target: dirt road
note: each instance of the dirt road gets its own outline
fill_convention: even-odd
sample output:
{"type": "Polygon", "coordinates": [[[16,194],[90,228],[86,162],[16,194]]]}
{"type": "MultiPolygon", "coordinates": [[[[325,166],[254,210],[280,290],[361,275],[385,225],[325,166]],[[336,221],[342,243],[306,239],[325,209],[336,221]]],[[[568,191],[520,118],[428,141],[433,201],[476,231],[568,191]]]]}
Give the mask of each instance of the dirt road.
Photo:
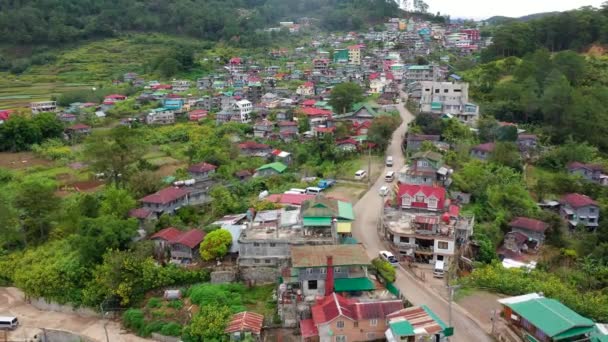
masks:
{"type": "Polygon", "coordinates": [[[16,342],[29,341],[35,334],[39,334],[41,328],[62,330],[72,332],[88,338],[94,341],[104,342],[108,341],[115,342],[139,342],[152,341],[134,335],[125,333],[121,328],[119,323],[95,317],[84,317],[74,314],[40,310],[29,304],[24,301],[22,293],[18,288],[0,288],[0,316],[15,316],[19,319],[21,326],[15,330],[9,333],[9,341],[16,342]],[[107,331],[107,338],[104,328],[105,324],[107,331]]]}
{"type": "MultiPolygon", "coordinates": [[[[379,192],[380,187],[385,185],[382,175],[371,187],[367,193],[355,204],[354,208],[357,216],[353,226],[354,237],[363,244],[370,258],[375,258],[381,250],[386,249],[378,236],[377,225],[380,215],[382,202],[379,192]]],[[[449,311],[447,301],[439,295],[432,291],[427,284],[423,284],[418,281],[410,274],[402,269],[398,269],[396,285],[409,301],[416,305],[425,304],[442,318],[448,324],[449,311]]],[[[469,316],[464,309],[454,303],[453,308],[453,323],[455,334],[450,340],[456,342],[479,342],[492,341],[484,330],[477,325],[469,316]]],[[[401,144],[409,123],[415,118],[402,104],[398,104],[398,108],[403,121],[402,125],[394,132],[392,140],[386,154],[393,156],[393,166],[384,171],[392,170],[397,171],[401,169],[405,162],[401,148],[401,144]]],[[[402,92],[402,97],[406,96],[402,92]]]]}

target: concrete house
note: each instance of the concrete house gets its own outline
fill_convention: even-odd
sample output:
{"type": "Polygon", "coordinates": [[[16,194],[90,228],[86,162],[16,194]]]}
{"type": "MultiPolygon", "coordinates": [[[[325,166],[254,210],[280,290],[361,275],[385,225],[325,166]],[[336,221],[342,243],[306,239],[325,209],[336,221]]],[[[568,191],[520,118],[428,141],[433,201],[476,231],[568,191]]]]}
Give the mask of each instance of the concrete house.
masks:
{"type": "Polygon", "coordinates": [[[262,138],[266,137],[272,133],[274,127],[274,123],[268,120],[264,119],[255,122],[253,128],[254,133],[254,137],[262,138]]]}
{"type": "Polygon", "coordinates": [[[468,83],[437,82],[421,81],[415,86],[420,88],[420,110],[422,113],[443,114],[449,114],[464,123],[470,125],[474,125],[477,121],[479,114],[479,110],[478,106],[469,102],[468,91],[468,83]]]}
{"type": "Polygon", "coordinates": [[[353,284],[364,283],[366,289],[369,290],[376,288],[373,282],[369,279],[367,270],[370,264],[369,259],[362,245],[357,244],[353,245],[325,245],[291,246],[292,277],[300,284],[300,288],[304,297],[313,298],[317,296],[330,295],[334,290],[335,286],[353,284]]]}
{"type": "Polygon", "coordinates": [[[486,161],[490,159],[491,155],[494,150],[495,146],[495,142],[489,142],[491,143],[486,143],[478,145],[472,148],[470,153],[471,157],[479,160],[486,161]]]}
{"type": "Polygon", "coordinates": [[[527,341],[555,342],[560,341],[590,341],[589,336],[594,330],[595,326],[593,321],[580,315],[558,301],[553,299],[543,297],[541,294],[533,293],[524,295],[505,298],[498,300],[502,307],[502,311],[500,317],[513,329],[519,333],[527,341]]]}
{"type": "Polygon", "coordinates": [[[269,156],[273,149],[268,145],[260,143],[253,141],[246,141],[239,144],[238,145],[239,150],[241,155],[248,156],[252,156],[265,158],[269,156]]]}
{"type": "Polygon", "coordinates": [[[398,176],[401,183],[435,186],[444,186],[449,185],[450,181],[451,170],[444,164],[442,155],[438,153],[430,151],[426,151],[424,152],[416,152],[409,160],[409,166],[404,176],[400,171],[398,176]]]}
{"type": "Polygon", "coordinates": [[[588,181],[596,183],[603,185],[608,185],[608,175],[604,175],[604,169],[602,165],[594,164],[588,164],[577,162],[573,162],[567,165],[567,170],[569,174],[579,176],[588,181]]]}
{"type": "Polygon", "coordinates": [[[188,174],[197,182],[205,181],[210,179],[212,175],[216,173],[217,166],[204,162],[191,165],[188,169],[188,174]]]}
{"type": "Polygon", "coordinates": [[[146,124],[153,125],[157,124],[158,125],[166,125],[175,123],[175,111],[167,108],[162,107],[160,108],[153,109],[146,115],[145,120],[146,124]]]}
{"type": "Polygon", "coordinates": [[[45,112],[57,112],[57,105],[56,101],[44,101],[42,102],[34,102],[30,103],[30,108],[32,112],[33,116],[34,115],[45,112]]]}
{"type": "Polygon", "coordinates": [[[405,85],[413,82],[428,81],[436,81],[438,77],[437,67],[433,65],[412,65],[407,67],[405,73],[405,85]]]}
{"type": "Polygon", "coordinates": [[[517,232],[521,233],[525,235],[530,239],[536,240],[540,244],[544,243],[545,236],[545,232],[549,226],[546,223],[539,220],[523,217],[515,217],[509,224],[512,232],[517,232]]]}
{"type": "Polygon", "coordinates": [[[525,151],[530,151],[536,149],[538,146],[538,139],[536,135],[534,134],[519,134],[516,142],[520,151],[524,152],[525,151]]]}
{"type": "Polygon", "coordinates": [[[315,86],[313,82],[308,81],[296,88],[296,94],[300,95],[301,96],[314,96],[315,94],[315,86]]]}
{"type": "Polygon", "coordinates": [[[254,177],[263,177],[277,175],[282,173],[287,169],[286,165],[280,162],[274,162],[272,163],[266,164],[256,169],[256,171],[254,175],[254,177]]]}
{"type": "Polygon", "coordinates": [[[591,230],[596,228],[598,226],[599,218],[599,206],[597,202],[585,195],[575,193],[571,193],[563,196],[560,200],[560,216],[567,221],[570,227],[574,229],[577,225],[581,224],[591,230]]]}
{"type": "Polygon", "coordinates": [[[155,213],[159,216],[164,213],[172,213],[176,210],[184,206],[188,205],[188,191],[180,188],[172,187],[168,187],[163,189],[162,189],[155,193],[144,197],[139,200],[142,204],[143,208],[155,213]]]}
{"type": "Polygon", "coordinates": [[[445,205],[446,195],[446,190],[442,187],[424,185],[406,184],[400,184],[398,190],[397,196],[401,208],[406,209],[414,209],[430,211],[443,211],[445,205]]]}
{"type": "Polygon", "coordinates": [[[252,103],[248,100],[240,100],[233,105],[233,109],[236,113],[231,120],[236,121],[242,123],[249,123],[251,120],[251,112],[253,111],[253,107],[252,103]]]}
{"type": "Polygon", "coordinates": [[[380,300],[360,301],[356,299],[347,298],[335,293],[333,293],[318,301],[311,309],[313,318],[299,321],[302,341],[374,341],[383,340],[385,331],[388,327],[387,316],[404,308],[401,300],[380,300]]]}

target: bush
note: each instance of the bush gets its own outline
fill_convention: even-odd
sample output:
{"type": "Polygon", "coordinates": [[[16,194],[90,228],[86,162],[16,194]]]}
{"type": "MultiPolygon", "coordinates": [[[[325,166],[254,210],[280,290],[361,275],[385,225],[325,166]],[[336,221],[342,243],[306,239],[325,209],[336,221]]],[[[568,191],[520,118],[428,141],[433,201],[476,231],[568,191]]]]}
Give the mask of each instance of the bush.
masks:
{"type": "Polygon", "coordinates": [[[179,300],[174,300],[167,303],[167,307],[177,310],[181,310],[182,309],[184,305],[183,301],[179,300]]]}
{"type": "Polygon", "coordinates": [[[151,297],[153,298],[150,298],[146,306],[148,307],[146,308],[157,308],[162,306],[162,301],[161,299],[156,297],[151,297]]]}
{"type": "Polygon", "coordinates": [[[160,321],[154,321],[150,323],[145,325],[141,331],[139,331],[139,335],[145,337],[149,337],[152,333],[159,332],[164,328],[165,324],[164,322],[160,321]]]}
{"type": "Polygon", "coordinates": [[[377,258],[372,261],[372,265],[376,270],[378,275],[387,282],[390,283],[394,282],[396,278],[396,272],[394,267],[388,262],[381,259],[377,258]]]}
{"type": "Polygon", "coordinates": [[[165,324],[160,331],[161,334],[167,336],[180,336],[182,331],[182,326],[176,323],[172,322],[165,324]]]}
{"type": "Polygon", "coordinates": [[[124,327],[137,332],[141,331],[145,324],[144,319],[144,314],[142,310],[138,309],[128,309],[123,315],[122,319],[124,327]]]}

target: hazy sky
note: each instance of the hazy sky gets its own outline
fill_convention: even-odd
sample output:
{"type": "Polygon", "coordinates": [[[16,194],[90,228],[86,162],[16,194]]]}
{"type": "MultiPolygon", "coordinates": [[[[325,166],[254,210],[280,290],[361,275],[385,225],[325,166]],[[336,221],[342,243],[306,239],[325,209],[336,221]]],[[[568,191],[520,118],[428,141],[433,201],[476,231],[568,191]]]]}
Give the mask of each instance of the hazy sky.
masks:
{"type": "Polygon", "coordinates": [[[429,7],[429,12],[434,13],[439,11],[443,14],[448,14],[453,18],[462,17],[480,19],[484,19],[496,15],[515,17],[523,16],[529,14],[543,12],[568,10],[590,5],[598,7],[606,0],[425,0],[429,7]]]}

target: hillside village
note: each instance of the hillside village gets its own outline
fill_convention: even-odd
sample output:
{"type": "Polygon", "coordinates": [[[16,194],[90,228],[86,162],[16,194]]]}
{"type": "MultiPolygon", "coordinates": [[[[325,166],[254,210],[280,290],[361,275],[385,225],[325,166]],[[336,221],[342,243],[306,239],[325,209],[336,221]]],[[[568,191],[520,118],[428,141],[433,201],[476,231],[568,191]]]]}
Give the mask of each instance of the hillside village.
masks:
{"type": "MultiPolygon", "coordinates": [[[[299,43],[271,48],[262,56],[245,52],[205,61],[214,68],[194,77],[158,78],[137,70],[127,70],[117,79],[105,81],[108,91],[100,102],[66,102],[65,95],[19,108],[0,109],[4,154],[27,150],[28,159],[3,163],[0,180],[18,195],[0,199],[25,213],[0,222],[25,228],[8,230],[0,248],[0,283],[20,288],[28,299],[43,298],[45,303],[99,308],[123,324],[100,335],[83,331],[82,339],[99,340],[121,329],[138,336],[163,341],[492,341],[605,341],[608,337],[607,296],[602,293],[592,311],[590,300],[566,296],[573,287],[548,293],[539,287],[500,288],[496,272],[520,277],[549,270],[547,253],[559,253],[560,266],[574,265],[573,248],[562,240],[597,232],[602,221],[608,175],[603,164],[589,158],[567,161],[559,171],[571,186],[542,185],[540,170],[547,157],[561,149],[531,125],[487,119],[477,81],[451,64],[473,60],[494,41],[481,23],[437,23],[414,16],[387,19],[383,24],[360,32],[326,33],[299,40],[315,28],[309,17],[265,29],[266,33],[285,32],[299,43]],[[463,304],[451,306],[460,289],[490,289],[503,294],[479,305],[488,311],[463,304]],[[19,140],[11,138],[34,127],[40,134],[19,140]],[[70,262],[86,280],[67,275],[70,262]],[[31,262],[41,271],[22,271],[31,262]],[[47,277],[54,286],[44,286],[47,277]]],[[[12,336],[39,335],[39,322],[27,315],[12,336]]],[[[0,304],[0,317],[12,312],[10,305],[0,304]]],[[[590,285],[583,290],[592,297],[596,288],[590,285]]]]}

